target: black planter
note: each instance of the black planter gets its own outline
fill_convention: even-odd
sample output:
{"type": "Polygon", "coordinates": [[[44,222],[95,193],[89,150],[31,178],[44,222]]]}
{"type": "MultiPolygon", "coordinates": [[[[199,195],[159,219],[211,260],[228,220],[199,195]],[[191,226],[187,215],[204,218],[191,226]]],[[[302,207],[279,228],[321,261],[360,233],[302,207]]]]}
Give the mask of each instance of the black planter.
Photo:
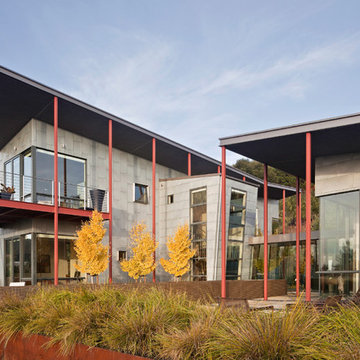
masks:
{"type": "Polygon", "coordinates": [[[98,211],[102,211],[102,208],[105,195],[105,190],[97,189],[92,189],[94,190],[90,190],[90,196],[92,201],[93,209],[98,211]]]}
{"type": "Polygon", "coordinates": [[[11,193],[5,192],[0,192],[0,198],[6,200],[10,200],[11,198],[11,193]]]}

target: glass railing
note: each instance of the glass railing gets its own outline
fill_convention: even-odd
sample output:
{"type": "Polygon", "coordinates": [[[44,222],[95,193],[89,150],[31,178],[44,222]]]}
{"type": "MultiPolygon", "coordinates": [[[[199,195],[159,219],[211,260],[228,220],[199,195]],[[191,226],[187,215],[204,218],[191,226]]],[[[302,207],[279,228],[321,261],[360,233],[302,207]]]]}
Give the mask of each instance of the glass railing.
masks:
{"type": "MultiPolygon", "coordinates": [[[[30,176],[18,174],[6,173],[0,171],[0,181],[2,186],[0,188],[0,199],[16,201],[20,201],[39,204],[54,205],[54,181],[49,179],[37,178],[30,176]]],[[[84,186],[84,184],[76,184],[66,183],[58,181],[58,196],[57,200],[60,207],[77,209],[92,210],[96,209],[102,212],[108,212],[109,206],[109,196],[108,191],[90,186],[84,186]]]]}

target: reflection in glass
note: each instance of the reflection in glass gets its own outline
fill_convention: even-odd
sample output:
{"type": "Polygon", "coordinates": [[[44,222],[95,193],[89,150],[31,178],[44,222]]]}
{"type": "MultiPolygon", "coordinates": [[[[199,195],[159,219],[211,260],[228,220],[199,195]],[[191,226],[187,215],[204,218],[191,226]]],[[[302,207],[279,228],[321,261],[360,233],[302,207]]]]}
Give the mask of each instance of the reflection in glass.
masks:
{"type": "MultiPolygon", "coordinates": [[[[269,256],[268,263],[268,275],[269,279],[287,279],[288,289],[295,289],[296,285],[296,244],[276,243],[268,245],[269,249],[268,252],[269,256]]],[[[254,245],[252,248],[252,262],[251,273],[252,279],[263,279],[264,269],[264,260],[263,245],[254,245]]],[[[317,274],[318,269],[317,248],[317,242],[313,242],[311,245],[311,289],[318,292],[319,286],[319,278],[317,274]]],[[[300,246],[300,288],[305,288],[305,241],[301,241],[300,246]]]]}
{"type": "Polygon", "coordinates": [[[228,231],[227,254],[226,277],[227,279],[232,280],[240,279],[241,275],[241,270],[243,245],[245,225],[245,213],[246,197],[246,193],[236,189],[232,189],[231,192],[230,207],[229,226],[228,231]]]}
{"type": "Polygon", "coordinates": [[[192,248],[197,250],[195,255],[192,260],[191,273],[192,280],[206,280],[206,268],[207,264],[206,260],[207,234],[207,220],[206,189],[199,189],[190,191],[190,227],[192,239],[192,248]]]}
{"type": "Polygon", "coordinates": [[[147,185],[135,184],[135,202],[143,203],[144,204],[148,204],[148,187],[147,185]]]}
{"type": "Polygon", "coordinates": [[[23,241],[23,274],[23,278],[27,278],[31,279],[31,254],[32,242],[31,235],[29,234],[24,236],[23,241]]]}
{"type": "Polygon", "coordinates": [[[359,263],[359,191],[321,197],[320,202],[320,284],[321,293],[340,293],[351,294],[356,292],[359,287],[359,276],[356,272],[360,270],[359,263]]]}
{"type": "MultiPolygon", "coordinates": [[[[37,260],[36,269],[38,281],[47,281],[52,282],[54,278],[54,236],[38,234],[36,237],[37,252],[36,256],[37,260]]],[[[76,271],[75,264],[78,262],[74,248],[74,242],[72,238],[59,236],[58,254],[59,258],[58,263],[58,274],[59,278],[71,278],[76,277],[76,271]]]]}
{"type": "Polygon", "coordinates": [[[28,153],[24,154],[23,161],[24,170],[23,187],[23,201],[27,202],[31,202],[32,200],[32,196],[33,188],[32,184],[33,182],[32,175],[33,177],[32,170],[32,154],[30,150],[28,153]]]}
{"type": "MultiPolygon", "coordinates": [[[[60,193],[60,205],[62,206],[74,208],[84,208],[85,188],[85,160],[66,155],[60,154],[58,156],[58,173],[60,185],[59,191],[60,193]]],[[[36,182],[37,202],[47,204],[52,203],[53,185],[52,181],[53,177],[53,152],[36,148],[36,182]]]]}

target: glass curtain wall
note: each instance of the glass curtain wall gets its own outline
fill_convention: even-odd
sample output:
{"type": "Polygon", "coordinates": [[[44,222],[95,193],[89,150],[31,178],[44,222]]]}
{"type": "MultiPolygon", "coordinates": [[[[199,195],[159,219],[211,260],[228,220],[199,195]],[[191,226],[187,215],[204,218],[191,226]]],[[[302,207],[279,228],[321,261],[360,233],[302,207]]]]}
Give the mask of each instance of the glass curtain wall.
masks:
{"type": "Polygon", "coordinates": [[[206,281],[207,277],[206,247],[207,245],[207,193],[206,188],[190,190],[190,225],[192,240],[192,248],[196,249],[196,253],[192,260],[191,273],[192,280],[197,281],[202,280],[206,281]]]}
{"type": "MultiPolygon", "coordinates": [[[[296,285],[296,245],[293,243],[276,243],[269,245],[268,276],[269,279],[287,279],[288,289],[295,289],[296,285]]],[[[264,245],[254,245],[252,248],[252,264],[251,273],[252,279],[263,279],[264,267],[264,245]]],[[[318,255],[317,242],[312,242],[311,247],[311,259],[312,263],[311,272],[311,289],[318,292],[319,285],[317,272],[319,268],[318,263],[318,255]]],[[[305,288],[305,243],[303,240],[300,244],[300,288],[305,288]]]]}
{"type": "Polygon", "coordinates": [[[351,192],[326,196],[320,198],[320,290],[322,294],[346,294],[348,295],[356,293],[359,288],[359,272],[360,268],[359,263],[359,191],[351,192]]]}
{"type": "Polygon", "coordinates": [[[236,280],[241,278],[241,270],[243,247],[245,224],[245,218],[246,194],[236,189],[231,190],[230,210],[229,227],[228,231],[227,252],[226,277],[229,280],[236,280]]]}

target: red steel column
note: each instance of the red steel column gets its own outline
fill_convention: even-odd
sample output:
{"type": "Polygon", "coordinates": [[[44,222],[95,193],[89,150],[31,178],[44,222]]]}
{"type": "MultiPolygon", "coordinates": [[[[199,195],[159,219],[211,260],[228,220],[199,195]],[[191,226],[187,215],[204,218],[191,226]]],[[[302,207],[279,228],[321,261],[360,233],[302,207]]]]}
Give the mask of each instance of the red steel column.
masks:
{"type": "MultiPolygon", "coordinates": [[[[152,140],[152,230],[154,245],[156,241],[156,204],[155,200],[156,196],[156,140],[154,137],[152,140]]],[[[154,269],[153,274],[153,281],[155,284],[156,280],[156,273],[154,269]]],[[[155,251],[154,250],[153,258],[155,264],[156,256],[155,251]]]]}
{"type": "Polygon", "coordinates": [[[300,188],[299,199],[299,217],[300,221],[299,226],[299,231],[301,234],[302,230],[302,192],[300,188]]]}
{"type": "Polygon", "coordinates": [[[188,176],[191,176],[191,155],[192,154],[188,153],[188,176]]]}
{"type": "Polygon", "coordinates": [[[268,169],[267,164],[264,164],[264,300],[268,300],[268,169]]]}
{"type": "Polygon", "coordinates": [[[283,189],[283,234],[285,234],[285,189],[283,189]]]}
{"type": "Polygon", "coordinates": [[[222,192],[221,199],[221,267],[221,295],[222,299],[226,299],[226,149],[223,145],[222,150],[222,164],[221,168],[222,172],[221,177],[222,182],[221,185],[222,192]]]}
{"type": "Polygon", "coordinates": [[[300,214],[299,208],[300,206],[300,201],[299,203],[300,198],[299,185],[299,177],[297,177],[296,180],[296,296],[299,296],[300,292],[300,224],[301,220],[299,216],[300,214]]]}
{"type": "Polygon", "coordinates": [[[306,301],[311,301],[311,133],[307,132],[306,135],[306,301]]]}
{"type": "Polygon", "coordinates": [[[109,161],[109,194],[108,192],[109,200],[109,210],[108,208],[109,214],[109,282],[111,285],[112,281],[112,121],[113,120],[109,119],[108,131],[109,131],[108,137],[109,137],[108,141],[109,161]]]}
{"type": "Polygon", "coordinates": [[[58,285],[58,209],[59,205],[58,200],[58,98],[54,96],[54,285],[58,285]]]}

